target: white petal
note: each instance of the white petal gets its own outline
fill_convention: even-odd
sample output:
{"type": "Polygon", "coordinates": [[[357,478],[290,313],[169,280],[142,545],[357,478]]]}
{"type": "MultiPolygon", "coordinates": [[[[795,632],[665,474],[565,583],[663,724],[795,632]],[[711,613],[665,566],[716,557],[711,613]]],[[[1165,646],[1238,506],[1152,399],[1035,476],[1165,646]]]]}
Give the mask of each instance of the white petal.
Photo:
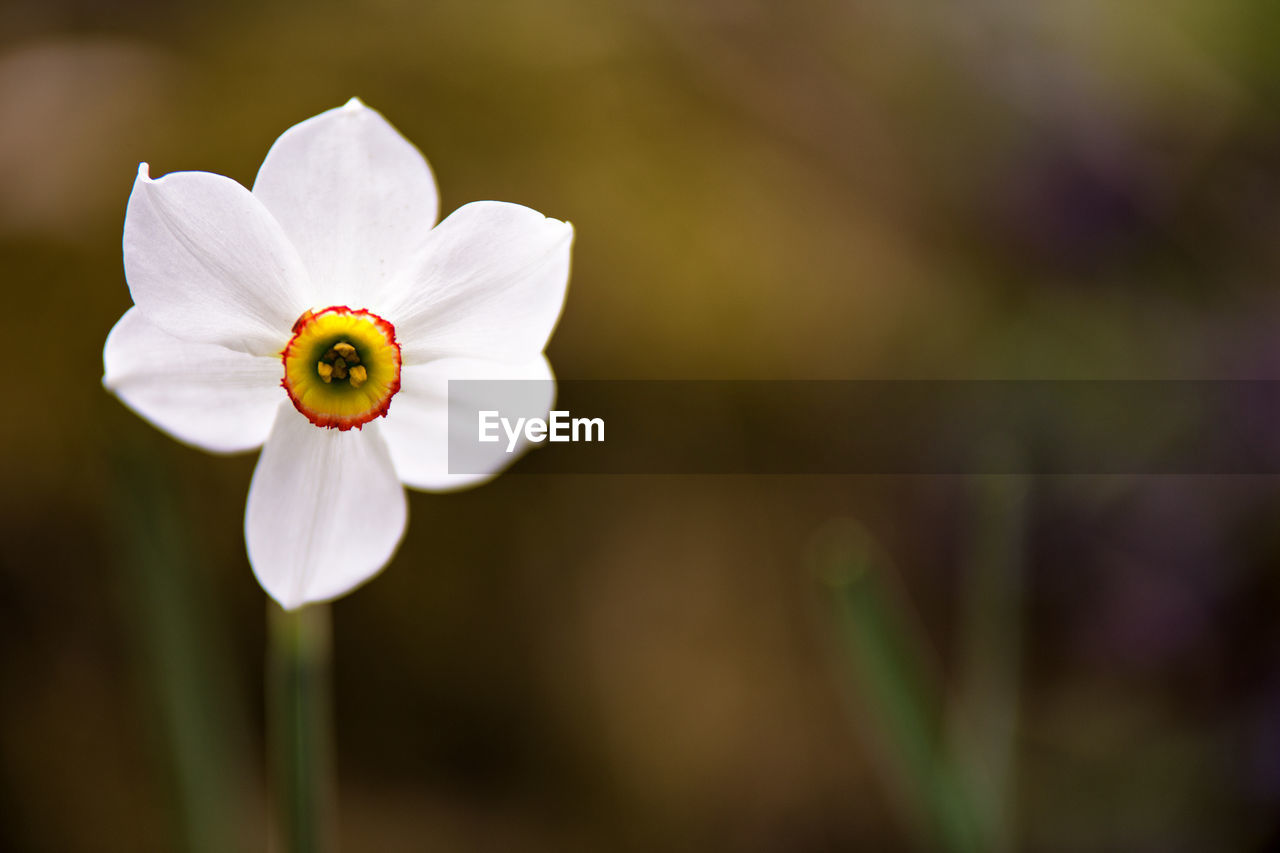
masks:
{"type": "Polygon", "coordinates": [[[253,356],[212,344],[192,343],[171,337],[146,319],[137,308],[132,308],[120,319],[107,338],[104,350],[104,384],[140,415],[179,440],[212,452],[237,452],[261,446],[270,431],[283,392],[279,383],[284,370],[278,358],[253,356]]]}
{"type": "Polygon", "coordinates": [[[525,362],[514,364],[471,359],[443,359],[402,369],[401,386],[382,425],[399,476],[409,486],[430,491],[449,491],[485,482],[516,460],[529,446],[522,438],[510,454],[506,437],[495,443],[477,443],[479,410],[498,410],[505,417],[546,417],[555,399],[555,379],[545,358],[539,355],[525,362]],[[465,394],[459,394],[456,386],[450,419],[449,379],[486,380],[525,380],[468,386],[465,394]],[[449,438],[451,428],[456,436],[455,450],[461,449],[465,458],[455,459],[454,470],[468,473],[450,473],[449,438]]]}
{"type": "Polygon", "coordinates": [[[405,495],[375,421],[358,430],[340,431],[315,427],[286,402],[280,406],[276,422],[253,475],[246,513],[246,538],[250,562],[262,587],[287,610],[339,596],[372,577],[389,562],[405,530],[407,512],[405,495]]]}
{"type": "Polygon", "coordinates": [[[391,282],[385,316],[395,325],[406,363],[419,363],[442,357],[459,356],[509,361],[525,361],[543,350],[563,306],[568,279],[572,226],[516,204],[487,201],[468,204],[455,211],[431,232],[430,239],[405,276],[391,282]]]}
{"type": "Polygon", "coordinates": [[[144,162],[139,169],[127,209],[123,242],[125,273],[135,303],[151,322],[173,335],[188,340],[218,344],[257,355],[276,355],[288,341],[293,322],[309,307],[307,275],[296,252],[270,213],[248,190],[229,178],[205,172],[177,172],[152,181],[144,162]]]}
{"type": "Polygon", "coordinates": [[[386,279],[405,265],[427,237],[436,220],[438,203],[435,181],[424,156],[377,112],[354,99],[344,107],[326,111],[287,130],[272,146],[258,174],[252,191],[277,218],[301,255],[315,285],[318,305],[346,304],[354,308],[373,306],[386,279]]]}

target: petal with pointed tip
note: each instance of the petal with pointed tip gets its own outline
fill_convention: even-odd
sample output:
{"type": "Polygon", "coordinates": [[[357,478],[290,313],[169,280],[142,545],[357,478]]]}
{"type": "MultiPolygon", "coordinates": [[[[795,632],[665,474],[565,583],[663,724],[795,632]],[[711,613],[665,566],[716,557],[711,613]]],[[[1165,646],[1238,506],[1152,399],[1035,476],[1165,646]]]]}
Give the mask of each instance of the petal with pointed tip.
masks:
{"type": "Polygon", "coordinates": [[[248,450],[262,445],[270,430],[283,392],[279,385],[282,367],[277,358],[250,355],[213,344],[188,342],[172,337],[146,319],[136,307],[126,312],[109,334],[104,349],[104,384],[140,415],[180,441],[211,452],[226,453],[248,450]]]}
{"type": "Polygon", "coordinates": [[[377,112],[354,99],[346,105],[320,114],[290,128],[275,141],[259,170],[252,192],[272,212],[301,255],[316,288],[316,305],[347,304],[354,308],[374,308],[384,283],[404,266],[426,239],[436,220],[438,201],[435,180],[423,155],[377,112]]]}
{"type": "Polygon", "coordinates": [[[123,240],[125,273],[134,302],[151,322],[173,336],[186,340],[217,344],[257,355],[276,355],[289,337],[291,325],[308,306],[308,279],[298,255],[270,213],[248,190],[229,178],[205,172],[175,172],[153,181],[144,162],[140,168],[128,203],[123,240]]]}
{"type": "Polygon", "coordinates": [[[395,324],[406,365],[455,356],[517,362],[530,359],[543,350],[563,306],[567,286],[573,230],[570,225],[516,204],[488,201],[464,205],[435,227],[419,255],[401,277],[389,284],[385,316],[395,324]]]}
{"type": "Polygon", "coordinates": [[[251,482],[245,521],[246,538],[251,565],[262,587],[287,610],[342,595],[376,575],[390,560],[404,532],[407,516],[405,495],[376,422],[357,430],[341,431],[314,427],[287,402],[282,403],[251,482]]]}

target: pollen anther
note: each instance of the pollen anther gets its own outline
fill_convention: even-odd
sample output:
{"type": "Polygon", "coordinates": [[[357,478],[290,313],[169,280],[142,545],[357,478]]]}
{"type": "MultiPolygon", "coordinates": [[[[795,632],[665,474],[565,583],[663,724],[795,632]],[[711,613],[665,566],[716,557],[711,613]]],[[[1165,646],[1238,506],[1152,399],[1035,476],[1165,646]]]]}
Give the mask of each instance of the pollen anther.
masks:
{"type": "Polygon", "coordinates": [[[326,360],[330,360],[343,359],[347,365],[359,364],[359,357],[355,348],[351,344],[344,341],[334,345],[325,356],[326,360]]]}

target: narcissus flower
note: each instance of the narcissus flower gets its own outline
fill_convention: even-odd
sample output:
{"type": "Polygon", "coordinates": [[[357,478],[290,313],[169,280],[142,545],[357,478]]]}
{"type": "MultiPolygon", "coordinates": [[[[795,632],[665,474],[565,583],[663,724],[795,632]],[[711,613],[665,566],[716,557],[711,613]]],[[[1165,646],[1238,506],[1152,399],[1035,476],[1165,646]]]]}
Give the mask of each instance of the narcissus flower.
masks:
{"type": "Polygon", "coordinates": [[[499,449],[483,474],[448,473],[448,379],[539,379],[549,409],[555,386],[543,350],[561,310],[568,280],[572,227],[520,205],[488,201],[469,203],[436,224],[438,191],[426,160],[381,115],[354,100],[289,128],[271,147],[250,191],[227,177],[201,172],[175,172],[153,181],[142,163],[129,200],[123,238],[125,274],[134,303],[111,331],[104,349],[105,385],[140,415],[182,442],[224,454],[264,446],[249,491],[244,530],[250,562],[264,589],[287,609],[341,595],[374,575],[389,561],[406,528],[405,486],[443,491],[485,480],[513,458],[499,449]]]}

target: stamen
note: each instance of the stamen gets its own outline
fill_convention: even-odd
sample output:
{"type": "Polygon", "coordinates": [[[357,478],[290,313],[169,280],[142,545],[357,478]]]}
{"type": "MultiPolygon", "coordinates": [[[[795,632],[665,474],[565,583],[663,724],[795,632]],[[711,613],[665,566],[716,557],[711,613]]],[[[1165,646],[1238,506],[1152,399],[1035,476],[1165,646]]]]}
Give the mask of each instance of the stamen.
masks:
{"type": "MultiPolygon", "coordinates": [[[[359,365],[361,360],[355,347],[347,341],[342,341],[335,344],[326,352],[317,366],[317,372],[326,384],[330,384],[335,379],[340,380],[349,378],[349,372],[352,366],[359,365]]],[[[367,372],[364,377],[352,383],[352,387],[359,387],[367,378],[367,372]]]]}
{"type": "Polygon", "coordinates": [[[334,354],[334,357],[343,359],[348,365],[359,364],[360,360],[355,347],[346,341],[335,344],[329,351],[334,354]]]}
{"type": "Polygon", "coordinates": [[[366,382],[368,377],[366,368],[360,364],[349,368],[349,379],[350,385],[354,388],[358,388],[366,382]]]}

